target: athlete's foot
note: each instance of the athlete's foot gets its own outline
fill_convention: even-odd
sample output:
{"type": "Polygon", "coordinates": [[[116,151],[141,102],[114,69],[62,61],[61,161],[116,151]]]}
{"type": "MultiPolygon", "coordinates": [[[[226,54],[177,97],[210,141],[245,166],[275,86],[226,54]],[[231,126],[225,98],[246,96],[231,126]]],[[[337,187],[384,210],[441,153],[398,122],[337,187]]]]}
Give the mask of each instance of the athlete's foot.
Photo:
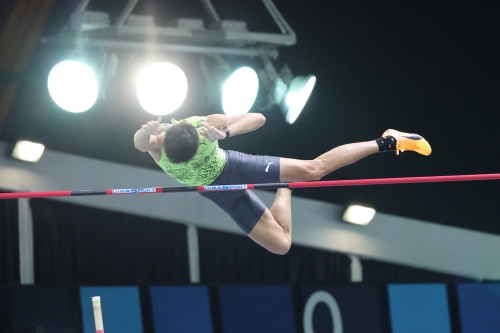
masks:
{"type": "Polygon", "coordinates": [[[426,156],[430,155],[432,151],[431,147],[427,141],[420,135],[402,132],[397,131],[392,129],[388,129],[383,133],[382,137],[391,136],[396,139],[396,152],[399,156],[399,152],[409,151],[413,151],[426,156]]]}

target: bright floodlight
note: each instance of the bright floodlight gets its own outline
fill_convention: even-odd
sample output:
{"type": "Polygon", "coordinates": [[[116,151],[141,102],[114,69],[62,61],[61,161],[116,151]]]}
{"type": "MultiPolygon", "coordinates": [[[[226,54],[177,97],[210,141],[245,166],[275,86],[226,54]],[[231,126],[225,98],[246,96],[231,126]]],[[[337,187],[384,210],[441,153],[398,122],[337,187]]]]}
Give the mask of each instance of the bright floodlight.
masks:
{"type": "Polygon", "coordinates": [[[67,60],[59,63],[51,69],[48,79],[48,89],[51,96],[55,103],[64,110],[77,113],[86,111],[94,105],[97,99],[99,90],[98,82],[95,74],[90,67],[80,62],[71,60],[67,60]]]}
{"type": "Polygon", "coordinates": [[[224,113],[228,115],[244,114],[250,110],[254,103],[258,93],[259,85],[258,77],[255,71],[248,67],[242,67],[234,72],[223,85],[222,94],[222,105],[224,113]]]}
{"type": "Polygon", "coordinates": [[[36,143],[28,141],[18,141],[16,144],[12,153],[12,157],[21,160],[29,162],[38,162],[42,155],[45,148],[43,144],[36,143]]]}
{"type": "Polygon", "coordinates": [[[310,96],[313,89],[316,81],[316,77],[314,76],[303,77],[299,76],[294,78],[291,82],[286,96],[284,106],[286,114],[285,113],[286,120],[289,124],[293,124],[296,120],[300,114],[310,96]]]}
{"type": "Polygon", "coordinates": [[[350,205],[346,210],[342,218],[344,221],[360,225],[367,225],[373,218],[375,214],[375,209],[362,206],[358,205],[350,205]]]}
{"type": "Polygon", "coordinates": [[[169,63],[157,63],[143,68],[138,77],[137,86],[137,93],[138,99],[142,107],[148,112],[154,115],[166,115],[178,109],[185,99],[187,93],[188,85],[186,76],[182,70],[176,65],[169,63]]]}

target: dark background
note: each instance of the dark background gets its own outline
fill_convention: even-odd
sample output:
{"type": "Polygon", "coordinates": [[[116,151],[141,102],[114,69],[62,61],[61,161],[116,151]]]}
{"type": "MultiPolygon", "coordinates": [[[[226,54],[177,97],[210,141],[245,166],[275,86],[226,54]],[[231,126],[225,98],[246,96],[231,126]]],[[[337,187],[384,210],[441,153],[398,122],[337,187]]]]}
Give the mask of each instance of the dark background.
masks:
{"type": "MultiPolygon", "coordinates": [[[[287,125],[277,109],[265,113],[268,123],[257,132],[236,137],[221,143],[222,148],[252,153],[307,159],[313,158],[337,145],[378,138],[387,127],[424,135],[433,147],[433,155],[425,157],[410,152],[397,156],[392,153],[379,154],[335,172],[324,179],[343,179],[487,173],[498,173],[499,155],[497,139],[500,99],[499,33],[500,5],[499,1],[434,1],[402,2],[393,0],[378,2],[364,0],[346,1],[304,1],[276,0],[275,3],[297,34],[298,44],[281,49],[277,67],[286,62],[296,75],[314,73],[319,78],[310,100],[295,125],[287,125]]],[[[119,75],[107,86],[107,99],[99,102],[90,110],[79,115],[61,111],[51,100],[45,83],[51,67],[67,55],[69,48],[38,44],[31,55],[17,94],[0,132],[0,140],[29,139],[44,143],[48,149],[150,168],[157,168],[152,159],[134,149],[132,142],[133,133],[143,123],[154,118],[140,108],[133,92],[133,69],[145,54],[120,53],[119,75]]],[[[498,195],[499,185],[497,181],[304,189],[295,191],[293,195],[342,204],[354,201],[372,205],[382,212],[454,226],[500,234],[498,195]]],[[[251,31],[278,32],[260,1],[213,1],[223,19],[246,20],[251,31]]],[[[220,112],[217,108],[205,108],[201,103],[203,84],[197,69],[197,55],[172,55],[187,72],[190,88],[188,99],[180,109],[167,116],[163,120],[220,112]]],[[[154,15],[157,26],[175,17],[199,17],[208,20],[199,1],[148,1],[140,2],[134,13],[154,15]]],[[[43,37],[56,34],[66,22],[77,1],[55,1],[42,33],[43,37]]],[[[88,9],[110,12],[112,23],[125,4],[125,0],[91,1],[88,9]]],[[[5,1],[2,8],[6,14],[15,1],[5,1]]],[[[0,29],[9,16],[1,14],[0,29]]]]}

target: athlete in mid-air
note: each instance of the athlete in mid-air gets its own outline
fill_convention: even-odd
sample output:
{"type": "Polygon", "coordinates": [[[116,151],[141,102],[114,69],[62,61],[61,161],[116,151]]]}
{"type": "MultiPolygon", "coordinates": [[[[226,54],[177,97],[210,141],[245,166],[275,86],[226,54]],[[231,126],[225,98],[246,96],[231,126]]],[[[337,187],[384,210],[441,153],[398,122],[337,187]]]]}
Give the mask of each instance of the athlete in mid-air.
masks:
{"type": "MultiPolygon", "coordinates": [[[[134,134],[134,144],[136,148],[151,155],[155,161],[166,173],[179,182],[189,186],[271,183],[317,180],[337,169],[355,162],[373,153],[391,151],[413,151],[426,156],[431,154],[431,147],[423,137],[390,129],[384,132],[381,138],[371,141],[341,145],[311,160],[302,160],[279,157],[250,155],[235,151],[219,149],[218,140],[224,140],[236,135],[253,131],[264,125],[266,120],[262,114],[251,113],[242,115],[229,116],[218,114],[201,117],[195,116],[168,124],[161,124],[161,117],[144,125],[134,134]]],[[[285,254],[290,250],[292,238],[291,189],[279,188],[273,206],[269,209],[252,191],[200,192],[201,195],[211,200],[226,212],[250,238],[271,252],[277,254],[285,254]]]]}

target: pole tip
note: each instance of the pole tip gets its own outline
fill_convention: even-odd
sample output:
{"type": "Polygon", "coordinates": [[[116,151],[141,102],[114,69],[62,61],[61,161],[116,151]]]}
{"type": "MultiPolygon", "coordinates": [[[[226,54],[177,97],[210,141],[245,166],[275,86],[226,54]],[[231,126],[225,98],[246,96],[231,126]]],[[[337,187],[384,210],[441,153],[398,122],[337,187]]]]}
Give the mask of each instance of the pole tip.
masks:
{"type": "Polygon", "coordinates": [[[100,296],[95,296],[93,297],[92,298],[92,302],[100,302],[100,296]]]}

